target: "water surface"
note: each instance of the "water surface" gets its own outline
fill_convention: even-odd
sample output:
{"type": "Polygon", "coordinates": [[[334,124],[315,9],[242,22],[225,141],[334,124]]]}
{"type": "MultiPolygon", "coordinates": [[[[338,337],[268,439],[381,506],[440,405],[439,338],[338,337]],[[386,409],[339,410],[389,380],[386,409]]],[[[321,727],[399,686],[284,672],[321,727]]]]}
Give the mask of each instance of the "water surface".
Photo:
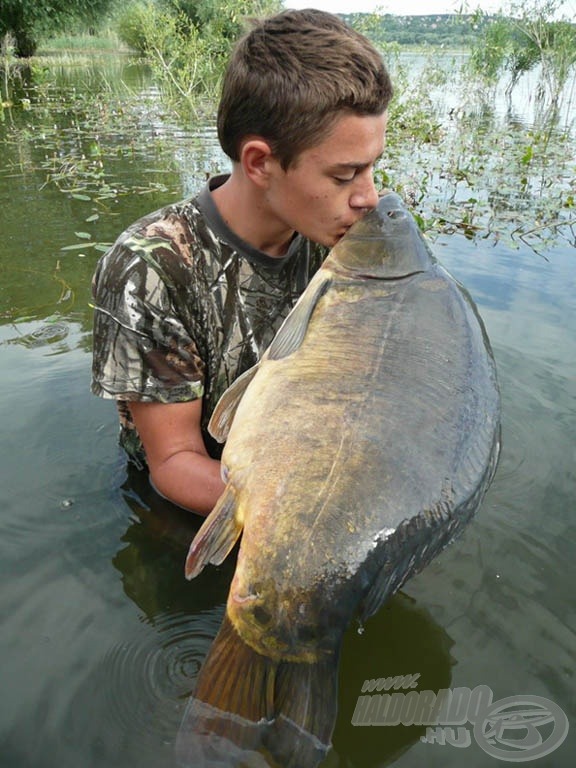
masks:
{"type": "MultiPolygon", "coordinates": [[[[104,71],[107,89],[125,79],[142,87],[142,100],[119,134],[116,121],[90,98],[102,84],[102,65],[60,74],[60,87],[83,94],[86,109],[57,107],[47,116],[45,99],[33,96],[30,110],[11,109],[0,126],[0,384],[0,567],[3,575],[0,596],[0,741],[4,768],[122,768],[172,765],[175,734],[199,667],[222,618],[233,562],[205,570],[192,584],[183,580],[183,559],[199,521],[149,497],[144,477],[129,475],[117,447],[115,408],[89,394],[91,329],[89,280],[102,247],[138,216],[199,189],[207,175],[227,166],[217,149],[214,132],[201,121],[183,127],[157,105],[145,73],[124,62],[104,71]]],[[[466,749],[422,743],[423,727],[352,727],[351,719],[364,679],[420,673],[419,689],[490,686],[496,699],[518,695],[541,695],[561,706],[573,727],[564,743],[536,765],[572,768],[575,759],[576,557],[576,300],[574,239],[558,237],[539,254],[522,242],[467,237],[457,230],[434,237],[434,253],[470,291],[483,316],[494,349],[502,389],[504,446],[499,470],[480,512],[463,536],[363,627],[350,627],[341,664],[340,712],[328,765],[361,768],[372,766],[467,766],[483,768],[499,764],[473,741],[466,749]]]]}

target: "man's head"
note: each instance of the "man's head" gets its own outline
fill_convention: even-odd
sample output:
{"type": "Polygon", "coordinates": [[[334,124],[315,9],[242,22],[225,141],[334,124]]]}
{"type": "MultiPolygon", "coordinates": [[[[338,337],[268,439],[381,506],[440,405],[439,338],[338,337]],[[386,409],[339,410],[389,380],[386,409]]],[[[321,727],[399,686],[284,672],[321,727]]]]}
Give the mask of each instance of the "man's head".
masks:
{"type": "Polygon", "coordinates": [[[273,154],[285,170],[295,161],[300,153],[322,141],[342,114],[362,116],[376,116],[385,112],[393,92],[389,76],[379,54],[367,39],[350,28],[336,16],[317,10],[288,10],[257,23],[236,45],[225,75],[218,115],[218,135],[223,149],[234,162],[239,162],[243,141],[252,136],[262,137],[269,145],[273,154]]]}

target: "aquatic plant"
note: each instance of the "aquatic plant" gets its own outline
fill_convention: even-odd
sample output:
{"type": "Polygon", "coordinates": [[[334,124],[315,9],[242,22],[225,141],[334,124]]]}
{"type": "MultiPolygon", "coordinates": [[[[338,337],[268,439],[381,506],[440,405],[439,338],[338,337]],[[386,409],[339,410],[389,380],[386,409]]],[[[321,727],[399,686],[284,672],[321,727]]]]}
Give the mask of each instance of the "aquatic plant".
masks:
{"type": "MultiPolygon", "coordinates": [[[[397,89],[391,105],[387,149],[375,175],[380,186],[395,189],[408,201],[421,227],[433,237],[457,231],[472,239],[528,243],[536,252],[559,238],[574,243],[576,179],[573,115],[568,87],[557,102],[564,107],[565,124],[558,119],[559,112],[527,121],[506,110],[496,88],[487,86],[482,79],[472,79],[465,54],[433,50],[427,56],[408,54],[393,43],[382,50],[397,89]]],[[[64,246],[80,253],[105,246],[111,234],[96,234],[122,198],[145,194],[159,200],[180,196],[183,175],[201,180],[227,160],[218,152],[213,127],[217,99],[197,98],[192,90],[181,92],[176,84],[169,90],[155,68],[138,67],[139,79],[130,89],[116,73],[103,76],[103,65],[86,61],[81,69],[85,87],[67,75],[71,68],[47,59],[36,63],[23,82],[12,86],[13,105],[3,111],[15,121],[4,138],[18,148],[19,168],[13,171],[39,174],[43,188],[57,189],[77,206],[85,206],[87,227],[77,226],[74,230],[91,234],[90,239],[79,235],[64,246]],[[147,157],[153,142],[162,158],[154,177],[136,172],[137,159],[147,157]],[[118,176],[118,158],[134,157],[134,174],[118,176]],[[184,147],[187,154],[185,171],[181,165],[184,147]]]]}
{"type": "Polygon", "coordinates": [[[554,241],[561,240],[576,244],[575,192],[576,180],[574,117],[571,104],[561,102],[565,92],[570,97],[569,88],[561,94],[558,104],[564,106],[565,124],[559,120],[559,113],[537,114],[535,121],[518,119],[514,111],[506,110],[497,88],[483,88],[480,82],[471,78],[468,57],[435,51],[411,64],[406,55],[397,57],[390,50],[386,54],[396,87],[396,95],[391,106],[386,154],[375,174],[379,185],[397,190],[410,203],[420,227],[433,237],[458,231],[472,240],[506,241],[511,247],[523,242],[539,254],[554,241]]]}
{"type": "Polygon", "coordinates": [[[506,92],[509,98],[522,76],[527,73],[538,69],[539,73],[535,94],[544,111],[557,109],[562,94],[570,77],[576,75],[576,25],[568,18],[558,18],[558,13],[563,3],[559,0],[532,0],[528,2],[511,2],[505,14],[501,12],[491,24],[483,26],[483,35],[479,43],[473,46],[470,60],[472,72],[479,74],[491,83],[506,74],[509,78],[506,92]]]}

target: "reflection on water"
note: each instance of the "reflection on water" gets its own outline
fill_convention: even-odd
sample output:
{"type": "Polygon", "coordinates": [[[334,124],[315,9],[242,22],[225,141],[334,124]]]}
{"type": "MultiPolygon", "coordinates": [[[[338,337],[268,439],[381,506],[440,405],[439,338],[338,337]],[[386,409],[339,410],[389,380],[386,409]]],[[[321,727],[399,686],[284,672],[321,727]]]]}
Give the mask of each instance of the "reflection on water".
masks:
{"type": "MultiPolygon", "coordinates": [[[[199,667],[219,627],[234,563],[208,569],[190,584],[183,577],[184,557],[199,522],[156,496],[140,474],[128,474],[116,446],[117,423],[113,407],[89,395],[90,331],[89,282],[98,253],[94,249],[61,251],[88,230],[94,243],[109,241],[137,216],[195,189],[215,164],[213,131],[183,131],[157,112],[136,111],[127,136],[115,135],[109,122],[98,136],[104,175],[87,189],[88,200],[75,199],[47,182],[46,156],[86,151],[91,144],[74,143],[70,114],[58,117],[58,132],[33,111],[12,115],[18,134],[1,133],[0,200],[4,228],[0,249],[0,573],[3,581],[0,596],[0,738],[3,768],[133,768],[169,768],[174,762],[174,744],[199,667]],[[155,139],[155,132],[172,130],[177,148],[155,139]],[[30,139],[45,124],[45,143],[30,139]],[[103,183],[117,189],[117,194],[105,199],[103,183]]],[[[436,238],[435,255],[468,287],[484,318],[497,360],[503,399],[503,450],[496,478],[477,517],[463,537],[416,578],[360,631],[353,625],[346,636],[340,671],[339,712],[333,747],[324,764],[333,768],[490,766],[498,764],[474,743],[465,749],[421,743],[422,727],[355,727],[350,722],[365,679],[420,673],[419,690],[487,684],[497,699],[521,694],[546,696],[561,707],[572,724],[575,720],[576,616],[572,589],[576,579],[576,297],[574,240],[559,238],[540,257],[522,241],[469,239],[458,233],[436,238]]],[[[572,768],[576,754],[576,734],[573,728],[563,745],[537,765],[572,768]]],[[[147,88],[145,72],[129,70],[147,88]]]]}
{"type": "MultiPolygon", "coordinates": [[[[453,660],[450,653],[452,640],[425,609],[404,593],[398,593],[389,602],[360,632],[355,626],[346,633],[339,672],[339,685],[344,694],[333,738],[334,746],[322,764],[327,767],[354,765],[370,766],[385,765],[406,751],[425,734],[424,726],[380,727],[356,727],[351,724],[357,701],[367,680],[414,676],[420,690],[436,691],[450,687],[453,660]],[[416,663],[418,672],[411,672],[416,663]]],[[[321,763],[326,746],[303,730],[296,738],[288,720],[256,723],[218,710],[192,697],[188,703],[177,737],[178,764],[180,768],[192,768],[198,765],[230,766],[245,765],[280,767],[288,764],[296,768],[313,768],[321,763]],[[289,751],[283,752],[284,743],[289,751]],[[223,735],[215,739],[214,733],[223,735]]]]}
{"type": "Polygon", "coordinates": [[[364,683],[368,680],[400,676],[419,675],[414,690],[435,691],[452,687],[452,669],[456,659],[452,656],[454,641],[448,632],[430,614],[423,603],[416,601],[404,592],[400,592],[377,615],[367,623],[362,632],[352,627],[345,637],[340,675],[340,689],[345,694],[338,716],[334,737],[334,747],[342,765],[356,765],[368,768],[390,764],[420,740],[426,730],[424,726],[372,727],[352,726],[353,714],[364,683]]]}

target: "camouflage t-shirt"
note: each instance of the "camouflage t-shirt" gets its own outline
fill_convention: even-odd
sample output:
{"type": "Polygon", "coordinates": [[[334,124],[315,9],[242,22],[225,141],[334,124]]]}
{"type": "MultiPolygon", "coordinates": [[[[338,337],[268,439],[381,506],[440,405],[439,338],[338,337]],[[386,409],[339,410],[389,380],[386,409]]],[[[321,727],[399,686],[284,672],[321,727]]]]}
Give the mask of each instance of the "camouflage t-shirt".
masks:
{"type": "Polygon", "coordinates": [[[231,231],[220,216],[210,192],[226,180],[226,176],[213,178],[195,198],[171,205],[143,217],[127,229],[98,263],[93,282],[94,314],[94,334],[92,392],[100,397],[116,399],[120,417],[120,442],[130,458],[140,467],[146,462],[143,447],[130,416],[127,401],[174,403],[203,398],[202,430],[209,452],[218,458],[221,451],[207,433],[207,424],[220,395],[241,373],[256,363],[323,259],[326,251],[296,234],[285,257],[273,258],[250,246],[231,231]]]}

